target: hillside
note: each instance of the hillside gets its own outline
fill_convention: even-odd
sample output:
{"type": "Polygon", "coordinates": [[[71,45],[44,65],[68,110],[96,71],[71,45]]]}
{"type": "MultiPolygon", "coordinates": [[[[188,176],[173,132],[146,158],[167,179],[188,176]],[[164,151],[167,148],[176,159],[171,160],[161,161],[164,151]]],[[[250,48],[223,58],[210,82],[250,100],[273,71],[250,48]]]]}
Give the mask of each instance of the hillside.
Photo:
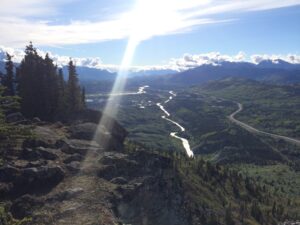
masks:
{"type": "Polygon", "coordinates": [[[300,136],[300,114],[299,107],[300,103],[299,99],[300,93],[300,85],[274,85],[242,79],[230,79],[221,80],[216,82],[212,82],[203,86],[202,90],[212,95],[239,102],[243,104],[243,111],[237,115],[238,119],[246,122],[255,127],[273,133],[299,138],[300,136]]]}
{"type": "Polygon", "coordinates": [[[123,148],[124,135],[119,132],[112,135],[113,141],[111,146],[104,149],[95,142],[90,142],[95,124],[89,119],[84,122],[75,122],[70,125],[56,124],[40,122],[29,122],[26,126],[33,131],[33,136],[24,140],[19,146],[1,149],[2,165],[0,169],[1,179],[1,197],[2,205],[1,220],[6,224],[14,224],[19,220],[18,224],[114,224],[118,223],[127,224],[176,224],[180,225],[189,224],[270,224],[288,219],[295,219],[299,204],[297,199],[290,200],[286,198],[284,192],[275,192],[267,187],[268,185],[241,174],[234,170],[206,162],[200,158],[188,159],[182,154],[166,154],[162,152],[150,152],[136,143],[126,142],[123,148]]]}
{"type": "Polygon", "coordinates": [[[260,81],[264,81],[272,83],[288,84],[292,83],[296,83],[300,81],[300,69],[298,64],[290,64],[285,62],[280,64],[276,64],[266,61],[262,61],[259,65],[243,62],[224,62],[217,65],[207,64],[206,66],[205,64],[198,67],[194,68],[169,76],[167,82],[170,82],[174,84],[187,85],[192,85],[204,83],[208,81],[223,79],[223,78],[230,77],[246,78],[260,81]]]}

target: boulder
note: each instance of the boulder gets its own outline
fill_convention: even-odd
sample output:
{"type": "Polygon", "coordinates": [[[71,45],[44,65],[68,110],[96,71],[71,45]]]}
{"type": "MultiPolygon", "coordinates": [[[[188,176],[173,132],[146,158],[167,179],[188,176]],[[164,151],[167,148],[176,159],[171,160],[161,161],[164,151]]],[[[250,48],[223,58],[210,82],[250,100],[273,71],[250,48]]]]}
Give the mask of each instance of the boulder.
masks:
{"type": "Polygon", "coordinates": [[[112,119],[109,124],[109,121],[105,126],[101,125],[99,126],[98,124],[89,122],[76,124],[71,126],[69,129],[72,138],[79,139],[90,140],[94,140],[103,148],[112,150],[121,151],[123,148],[123,144],[124,140],[127,135],[127,133],[124,129],[119,126],[118,127],[112,119]]]}
{"type": "Polygon", "coordinates": [[[64,178],[65,174],[61,167],[57,166],[45,166],[28,168],[20,169],[10,166],[5,166],[0,169],[0,182],[11,183],[10,188],[6,190],[6,194],[12,196],[19,196],[28,193],[35,193],[46,192],[50,190],[60,182],[64,178]]]}
{"type": "Polygon", "coordinates": [[[39,147],[39,146],[51,148],[55,148],[56,146],[56,142],[64,137],[60,135],[59,135],[57,131],[47,126],[36,126],[33,131],[34,131],[35,137],[36,135],[35,140],[34,138],[36,144],[35,147],[39,147]]]}
{"type": "Polygon", "coordinates": [[[118,177],[111,179],[110,182],[116,184],[123,185],[128,183],[128,180],[123,177],[118,177]]]}
{"type": "Polygon", "coordinates": [[[26,178],[30,178],[30,180],[35,179],[40,181],[45,180],[52,181],[50,180],[55,180],[63,178],[64,174],[62,170],[59,166],[42,166],[42,167],[35,168],[37,167],[29,168],[25,168],[22,172],[22,177],[26,178]]]}
{"type": "Polygon", "coordinates": [[[54,160],[58,158],[57,154],[55,154],[53,149],[47,148],[40,146],[33,149],[27,147],[23,148],[21,155],[22,158],[28,160],[33,161],[38,160],[42,158],[43,159],[50,160],[54,160]]]}
{"type": "Polygon", "coordinates": [[[31,216],[34,208],[39,207],[40,207],[43,205],[43,201],[33,196],[27,195],[25,195],[15,200],[12,204],[10,208],[10,212],[11,212],[14,218],[18,219],[22,219],[27,216],[31,216]]]}
{"type": "Polygon", "coordinates": [[[48,144],[45,142],[44,141],[32,138],[28,138],[24,140],[22,144],[22,148],[24,149],[27,148],[34,148],[42,146],[43,147],[48,147],[48,144]]]}
{"type": "Polygon", "coordinates": [[[76,154],[85,155],[91,146],[89,142],[88,141],[80,140],[71,139],[71,140],[64,141],[64,143],[62,145],[61,149],[64,153],[69,154],[76,154]]]}
{"type": "Polygon", "coordinates": [[[129,178],[136,175],[139,172],[140,166],[137,161],[130,159],[126,154],[111,152],[105,152],[101,159],[98,161],[103,165],[98,171],[98,176],[108,180],[110,180],[116,177],[122,177],[129,178]]]}
{"type": "Polygon", "coordinates": [[[9,123],[14,123],[21,122],[25,120],[24,116],[19,112],[15,112],[15,113],[8,114],[6,117],[6,121],[9,123]]]}
{"type": "Polygon", "coordinates": [[[28,168],[37,167],[45,166],[47,165],[47,161],[45,160],[38,160],[36,161],[31,161],[27,163],[24,167],[24,168],[28,168]]]}
{"type": "Polygon", "coordinates": [[[56,201],[57,201],[61,202],[67,200],[69,200],[75,197],[76,197],[82,193],[83,193],[83,189],[81,188],[72,188],[68,189],[64,191],[58,193],[51,197],[46,200],[51,202],[56,201]]]}
{"type": "Polygon", "coordinates": [[[66,165],[66,167],[70,172],[75,173],[79,172],[81,167],[80,166],[80,162],[78,162],[74,161],[66,165]]]}
{"type": "Polygon", "coordinates": [[[79,154],[76,153],[66,158],[63,162],[67,164],[74,161],[78,161],[78,162],[83,160],[84,158],[79,154]]]}
{"type": "Polygon", "coordinates": [[[60,182],[62,181],[65,175],[65,174],[61,167],[57,166],[42,166],[40,167],[26,168],[22,170],[20,176],[16,177],[13,181],[14,187],[11,194],[20,195],[26,193],[32,193],[47,192],[50,190],[60,182]]]}
{"type": "Polygon", "coordinates": [[[70,127],[70,130],[72,138],[79,139],[91,140],[93,139],[97,128],[97,124],[88,122],[89,123],[83,123],[74,125],[70,127]]]}
{"type": "Polygon", "coordinates": [[[0,168],[0,182],[9,182],[14,181],[12,180],[16,179],[16,177],[20,176],[21,172],[20,169],[14,167],[9,165],[6,165],[0,168]]]}
{"type": "Polygon", "coordinates": [[[41,158],[41,156],[40,152],[34,149],[28,148],[29,147],[24,147],[26,148],[23,148],[21,155],[22,158],[27,160],[34,161],[41,158]]]}
{"type": "Polygon", "coordinates": [[[36,117],[35,116],[32,120],[32,122],[37,123],[41,122],[40,118],[36,117]]]}
{"type": "Polygon", "coordinates": [[[39,146],[36,150],[40,155],[43,158],[49,160],[54,160],[58,158],[57,154],[53,153],[56,151],[54,149],[46,148],[40,146],[40,148],[39,146]]]}

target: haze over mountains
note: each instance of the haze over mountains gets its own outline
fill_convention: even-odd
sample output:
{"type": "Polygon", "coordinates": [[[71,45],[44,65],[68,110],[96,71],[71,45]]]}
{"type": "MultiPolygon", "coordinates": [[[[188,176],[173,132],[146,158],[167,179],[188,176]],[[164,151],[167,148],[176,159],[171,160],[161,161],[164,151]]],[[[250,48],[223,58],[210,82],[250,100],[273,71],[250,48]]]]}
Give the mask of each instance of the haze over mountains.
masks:
{"type": "MultiPolygon", "coordinates": [[[[211,58],[199,55],[197,60],[191,56],[185,55],[182,60],[178,60],[173,62],[173,67],[169,66],[161,67],[150,66],[146,67],[134,67],[130,69],[129,77],[147,76],[153,83],[153,78],[156,80],[162,78],[166,81],[176,84],[190,85],[192,84],[205,82],[211,80],[221,79],[225,77],[241,77],[263,81],[283,83],[292,83],[300,81],[300,63],[296,60],[298,59],[291,56],[289,62],[279,58],[271,59],[267,58],[265,59],[257,56],[254,60],[258,63],[243,61],[233,61],[233,58],[219,57],[211,58]]],[[[100,68],[99,63],[91,59],[77,59],[78,64],[77,69],[80,81],[91,81],[114,80],[117,74],[117,72],[112,69],[104,68],[106,67],[100,68]]],[[[5,60],[5,53],[2,48],[0,51],[0,72],[4,72],[5,60]]],[[[62,67],[66,74],[67,67],[64,65],[63,60],[57,57],[56,59],[58,67],[62,67]]],[[[18,65],[18,52],[15,60],[18,65]]]]}

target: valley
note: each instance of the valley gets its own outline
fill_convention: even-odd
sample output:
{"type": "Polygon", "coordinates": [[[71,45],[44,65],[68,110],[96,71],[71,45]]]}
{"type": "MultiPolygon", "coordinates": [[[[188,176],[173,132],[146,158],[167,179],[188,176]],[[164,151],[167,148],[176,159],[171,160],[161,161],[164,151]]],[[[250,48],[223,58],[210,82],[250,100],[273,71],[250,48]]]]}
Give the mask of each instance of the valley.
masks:
{"type": "Polygon", "coordinates": [[[85,224],[113,224],[117,223],[138,225],[143,223],[169,225],[210,224],[245,224],[250,225],[273,224],[290,219],[295,222],[299,217],[300,201],[300,148],[298,144],[299,134],[299,85],[277,85],[239,78],[228,78],[191,86],[163,85],[157,77],[157,82],[140,82],[141,80],[131,80],[122,92],[110,94],[111,82],[95,83],[85,83],[86,90],[85,103],[87,107],[81,111],[68,114],[67,121],[54,123],[42,121],[36,118],[19,122],[12,126],[17,134],[22,131],[14,145],[7,140],[1,149],[2,153],[0,172],[0,194],[8,197],[1,209],[0,218],[11,222],[10,214],[21,224],[85,224]],[[112,100],[116,100],[118,112],[114,118],[106,117],[112,120],[99,129],[97,124],[107,103],[112,100]],[[114,124],[108,132],[109,123],[114,124]],[[11,205],[7,213],[6,206],[11,205]]]}
{"type": "Polygon", "coordinates": [[[266,135],[276,139],[280,139],[284,140],[293,144],[299,145],[300,144],[300,140],[299,140],[285,136],[274,134],[262,131],[255,128],[247,124],[236,119],[235,120],[235,116],[243,110],[243,107],[241,103],[237,103],[238,108],[237,111],[233,112],[228,118],[233,122],[247,130],[251,132],[253,132],[259,134],[266,135]]]}
{"type": "MultiPolygon", "coordinates": [[[[297,130],[285,125],[284,120],[289,120],[289,116],[283,116],[282,111],[288,108],[275,106],[277,111],[271,107],[269,111],[260,111],[261,107],[265,108],[264,104],[274,104],[272,98],[281,94],[283,89],[288,90],[287,86],[272,86],[247,80],[233,79],[226,79],[202,85],[184,88],[173,87],[173,91],[170,91],[170,87],[150,86],[146,88],[144,93],[139,95],[124,95],[120,104],[120,112],[117,119],[129,132],[128,140],[140,143],[150,150],[173,152],[207,160],[213,163],[221,164],[229,168],[235,168],[241,171],[244,175],[252,177],[276,192],[294,197],[296,202],[300,202],[298,190],[300,180],[299,163],[300,150],[297,130]],[[287,183],[294,183],[292,189],[287,183]],[[264,120],[268,121],[269,128],[264,120]],[[254,87],[254,92],[249,90],[254,87]],[[266,94],[267,89],[271,94],[266,94]],[[280,173],[282,178],[277,178],[280,173]]],[[[297,115],[299,101],[296,97],[299,89],[294,86],[289,92],[285,93],[289,98],[282,97],[282,102],[277,103],[297,110],[288,112],[297,115]]],[[[293,124],[299,124],[299,117],[294,117],[293,124]]],[[[130,87],[137,90],[142,86],[130,87]]],[[[88,106],[98,108],[98,104],[88,106]]]]}
{"type": "Polygon", "coordinates": [[[1,0],[0,34],[0,225],[300,225],[300,28],[300,0],[277,1],[273,0],[247,1],[212,0],[168,0],[98,1],[68,0],[58,1],[40,0],[18,1],[1,0]]]}

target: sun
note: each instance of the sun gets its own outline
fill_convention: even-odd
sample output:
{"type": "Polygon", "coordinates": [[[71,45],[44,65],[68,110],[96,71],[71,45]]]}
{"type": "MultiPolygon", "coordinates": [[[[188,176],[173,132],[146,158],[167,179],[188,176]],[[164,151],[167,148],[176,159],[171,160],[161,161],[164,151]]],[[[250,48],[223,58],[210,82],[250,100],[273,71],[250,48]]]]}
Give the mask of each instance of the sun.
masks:
{"type": "Polygon", "coordinates": [[[171,8],[172,2],[171,0],[137,0],[133,9],[133,10],[124,15],[124,21],[126,21],[129,31],[131,37],[139,41],[145,40],[154,36],[163,34],[173,29],[174,26],[177,26],[180,21],[179,15],[171,8]]]}

